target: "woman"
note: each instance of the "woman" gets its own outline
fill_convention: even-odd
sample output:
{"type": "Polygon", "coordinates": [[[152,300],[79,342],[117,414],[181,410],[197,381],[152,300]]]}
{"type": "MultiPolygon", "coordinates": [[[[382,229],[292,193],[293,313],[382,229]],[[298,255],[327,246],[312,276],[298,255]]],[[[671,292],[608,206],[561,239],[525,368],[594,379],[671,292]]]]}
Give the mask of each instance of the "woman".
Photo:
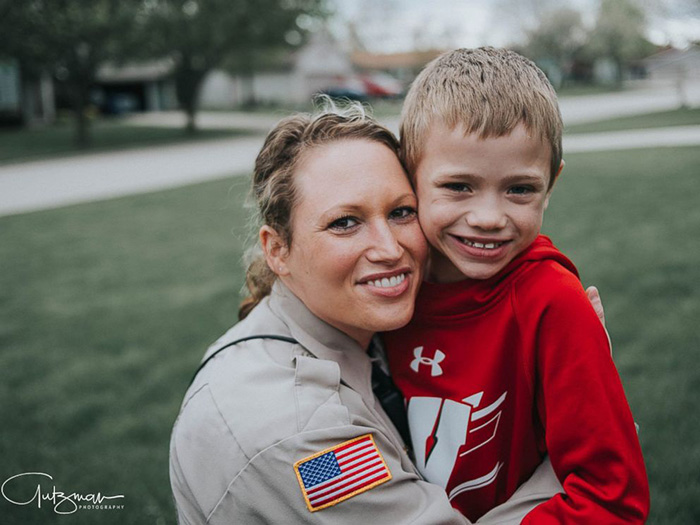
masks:
{"type": "MultiPolygon", "coordinates": [[[[396,154],[399,146],[391,133],[356,110],[347,115],[327,112],[315,117],[299,115],[285,119],[269,134],[256,162],[253,185],[263,224],[258,235],[265,258],[252,263],[247,278],[253,296],[244,302],[241,313],[246,317],[209,348],[208,357],[188,390],[171,439],[171,481],[181,523],[355,523],[370,519],[379,523],[468,523],[452,509],[442,488],[423,482],[407,456],[403,441],[372,391],[372,362],[368,353],[374,333],[399,328],[410,320],[427,250],[416,216],[416,198],[396,154]]],[[[544,467],[506,505],[481,519],[502,524],[505,511],[514,511],[517,517],[559,489],[553,474],[544,467]]]]}

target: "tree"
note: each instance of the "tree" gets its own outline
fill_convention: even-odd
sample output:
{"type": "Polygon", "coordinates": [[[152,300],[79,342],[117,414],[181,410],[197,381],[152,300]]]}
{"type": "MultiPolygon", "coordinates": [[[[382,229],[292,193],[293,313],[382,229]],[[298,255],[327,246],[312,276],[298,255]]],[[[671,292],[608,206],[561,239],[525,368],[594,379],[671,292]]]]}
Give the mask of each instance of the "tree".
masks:
{"type": "Polygon", "coordinates": [[[198,107],[199,94],[203,81],[208,73],[225,62],[239,64],[241,71],[250,72],[254,68],[256,59],[260,54],[283,47],[290,47],[289,41],[299,40],[288,36],[293,33],[303,34],[304,16],[316,17],[324,14],[324,0],[148,0],[150,33],[153,40],[153,52],[172,56],[175,61],[174,78],[178,99],[187,116],[187,131],[195,132],[195,117],[198,107]]]}
{"type": "Polygon", "coordinates": [[[601,0],[600,8],[598,14],[596,24],[591,34],[588,46],[588,52],[594,57],[611,59],[615,63],[617,74],[617,84],[622,82],[624,70],[630,62],[647,56],[655,48],[644,36],[646,26],[645,11],[633,0],[601,0]]]}
{"type": "Polygon", "coordinates": [[[544,14],[537,28],[527,31],[527,42],[522,50],[524,54],[539,62],[548,62],[554,65],[564,77],[570,74],[575,58],[586,43],[588,36],[588,32],[582,21],[581,15],[578,11],[568,8],[560,8],[544,14]]]}
{"type": "Polygon", "coordinates": [[[499,29],[506,28],[512,43],[521,42],[527,37],[527,33],[540,26],[540,21],[550,13],[562,6],[562,4],[566,4],[571,3],[567,0],[563,1],[561,0],[493,0],[493,23],[497,25],[499,29]]]}
{"type": "Polygon", "coordinates": [[[94,83],[98,67],[106,61],[119,61],[138,48],[137,29],[142,0],[0,0],[0,54],[17,59],[25,73],[36,74],[42,71],[49,71],[60,81],[66,84],[71,95],[76,124],[76,142],[79,147],[86,147],[89,143],[89,122],[86,115],[91,87],[94,83]]]}

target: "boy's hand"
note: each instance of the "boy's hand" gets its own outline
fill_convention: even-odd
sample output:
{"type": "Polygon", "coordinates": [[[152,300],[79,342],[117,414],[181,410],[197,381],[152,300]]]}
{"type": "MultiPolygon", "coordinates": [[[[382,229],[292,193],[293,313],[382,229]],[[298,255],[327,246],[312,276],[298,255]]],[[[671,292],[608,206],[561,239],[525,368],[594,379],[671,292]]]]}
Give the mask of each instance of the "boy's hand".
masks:
{"type": "Polygon", "coordinates": [[[605,326],[605,319],[604,310],[598,289],[594,286],[591,286],[586,289],[586,294],[602,324],[605,326]]]}
{"type": "MultiPolygon", "coordinates": [[[[594,309],[594,311],[605,328],[605,317],[604,310],[598,289],[594,286],[591,286],[586,289],[586,293],[589,300],[594,309]]],[[[610,336],[606,327],[605,331],[607,335],[611,353],[612,356],[612,345],[610,336]]]]}

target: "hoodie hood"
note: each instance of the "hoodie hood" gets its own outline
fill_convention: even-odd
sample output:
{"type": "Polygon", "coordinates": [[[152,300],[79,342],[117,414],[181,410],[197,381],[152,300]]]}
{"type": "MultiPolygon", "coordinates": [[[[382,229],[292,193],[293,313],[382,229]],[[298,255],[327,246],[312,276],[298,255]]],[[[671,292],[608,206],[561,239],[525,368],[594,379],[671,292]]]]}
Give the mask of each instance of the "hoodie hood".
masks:
{"type": "Polygon", "coordinates": [[[480,313],[482,309],[490,306],[506,293],[512,283],[516,280],[536,262],[548,260],[556,263],[572,273],[578,278],[578,271],[572,262],[556,248],[547,236],[539,235],[531,245],[522,252],[497,274],[486,280],[467,279],[458,282],[446,283],[437,283],[423,282],[417,298],[416,307],[414,318],[422,318],[451,317],[460,316],[467,312],[471,315],[480,313]]]}

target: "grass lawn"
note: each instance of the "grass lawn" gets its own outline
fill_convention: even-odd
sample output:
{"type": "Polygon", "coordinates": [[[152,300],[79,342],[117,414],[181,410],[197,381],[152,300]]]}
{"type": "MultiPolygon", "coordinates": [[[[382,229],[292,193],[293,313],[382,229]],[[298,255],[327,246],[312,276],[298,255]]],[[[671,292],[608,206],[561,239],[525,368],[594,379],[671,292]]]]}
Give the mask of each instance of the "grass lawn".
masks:
{"type": "MultiPolygon", "coordinates": [[[[45,472],[55,478],[41,489],[84,493],[125,494],[124,510],[83,510],[69,516],[55,516],[51,504],[16,506],[0,498],[0,522],[7,523],[113,524],[174,523],[167,463],[169,434],[188,381],[207,345],[236,320],[237,303],[242,282],[241,246],[246,235],[247,211],[241,207],[248,180],[233,178],[179,189],[0,219],[0,389],[3,401],[0,405],[0,481],[21,472],[45,472]]],[[[671,149],[567,155],[567,166],[552,199],[544,230],[579,266],[585,284],[597,284],[603,296],[617,363],[638,423],[652,488],[652,523],[687,525],[700,522],[700,419],[695,415],[700,388],[700,369],[696,363],[700,341],[700,246],[695,239],[700,227],[700,211],[698,207],[700,148],[671,149]]],[[[37,479],[25,481],[25,500],[36,492],[37,479]]]]}
{"type": "Polygon", "coordinates": [[[601,291],[614,349],[614,356],[636,419],[641,427],[639,436],[645,456],[651,486],[652,508],[650,523],[679,524],[700,523],[700,440],[700,419],[697,415],[697,400],[700,395],[700,369],[696,364],[700,342],[700,333],[697,328],[700,317],[700,245],[696,233],[700,227],[700,209],[697,204],[700,187],[697,171],[700,160],[700,148],[682,148],[572,154],[567,155],[567,165],[551,199],[544,229],[578,266],[585,285],[595,284],[601,291]]]}
{"type": "Polygon", "coordinates": [[[700,125],[700,108],[695,108],[691,109],[681,109],[637,115],[626,117],[581,124],[566,126],[564,134],[589,133],[615,131],[676,126],[687,126],[700,125]]]}
{"type": "Polygon", "coordinates": [[[238,130],[200,130],[193,136],[188,135],[180,128],[145,127],[122,124],[118,121],[100,120],[92,123],[92,143],[89,149],[77,149],[74,143],[74,128],[72,122],[62,121],[52,126],[29,129],[9,130],[0,130],[0,164],[29,161],[52,157],[160,145],[230,136],[245,133],[238,130]]]}

